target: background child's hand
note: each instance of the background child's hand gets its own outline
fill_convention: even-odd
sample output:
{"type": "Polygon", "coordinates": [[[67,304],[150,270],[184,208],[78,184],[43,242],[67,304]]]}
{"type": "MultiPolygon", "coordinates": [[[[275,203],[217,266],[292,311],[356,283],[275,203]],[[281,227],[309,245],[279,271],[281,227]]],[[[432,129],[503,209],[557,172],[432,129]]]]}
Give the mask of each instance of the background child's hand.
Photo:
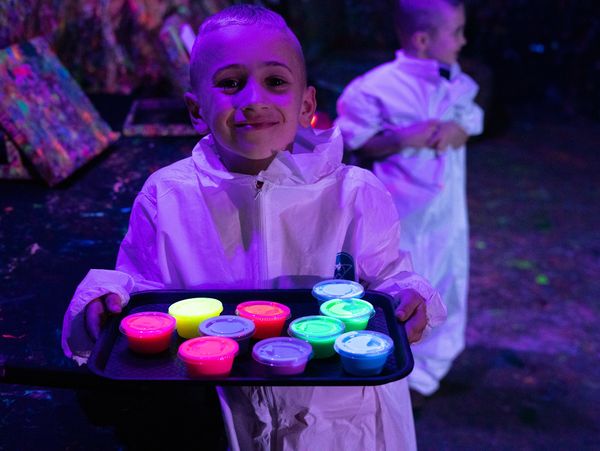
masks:
{"type": "Polygon", "coordinates": [[[449,121],[445,122],[440,122],[436,131],[426,145],[440,152],[445,151],[450,147],[454,148],[458,148],[464,145],[467,141],[468,135],[463,128],[453,121],[449,121]]]}
{"type": "Polygon", "coordinates": [[[425,299],[413,289],[406,289],[399,293],[400,303],[396,309],[395,313],[396,317],[399,321],[405,322],[405,327],[409,343],[413,343],[420,340],[427,325],[427,320],[425,299]]]}
{"type": "Polygon", "coordinates": [[[110,315],[115,315],[121,313],[122,309],[122,300],[116,293],[110,293],[109,294],[93,300],[86,306],[85,313],[85,323],[87,331],[90,336],[94,341],[98,339],[101,330],[109,314],[110,315]]]}
{"type": "Polygon", "coordinates": [[[440,122],[436,120],[429,120],[421,122],[415,123],[408,126],[392,129],[397,133],[401,148],[413,147],[416,148],[426,147],[435,135],[440,124],[440,122]]]}

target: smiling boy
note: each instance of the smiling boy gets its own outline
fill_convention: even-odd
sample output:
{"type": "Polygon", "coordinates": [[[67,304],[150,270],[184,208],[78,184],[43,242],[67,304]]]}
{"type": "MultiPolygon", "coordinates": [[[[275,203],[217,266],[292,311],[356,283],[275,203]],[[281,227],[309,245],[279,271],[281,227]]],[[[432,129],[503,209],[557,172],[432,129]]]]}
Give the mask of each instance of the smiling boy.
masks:
{"type": "Polygon", "coordinates": [[[438,389],[440,381],[449,370],[453,361],[465,347],[465,337],[469,264],[466,189],[465,144],[469,136],[482,133],[484,112],[473,102],[479,86],[461,70],[456,60],[466,41],[464,36],[465,14],[463,2],[459,0],[399,0],[396,18],[396,29],[402,45],[394,61],[381,65],[350,83],[339,98],[337,123],[341,129],[347,149],[356,153],[367,162],[392,195],[401,220],[401,247],[411,252],[415,271],[425,276],[440,292],[448,310],[448,321],[412,347],[416,365],[409,377],[409,386],[424,395],[431,395],[438,389]]]}
{"type": "Polygon", "coordinates": [[[308,127],[316,106],[314,87],[307,87],[304,61],[300,44],[291,32],[264,26],[249,40],[247,25],[230,25],[222,29],[215,29],[217,25],[203,28],[204,37],[193,48],[191,59],[191,82],[194,92],[185,95],[194,126],[201,131],[212,130],[220,157],[231,172],[254,173],[266,168],[279,151],[291,149],[298,126],[308,127]],[[241,39],[244,46],[238,45],[241,39]]]}
{"type": "MultiPolygon", "coordinates": [[[[338,129],[317,133],[308,126],[316,107],[314,88],[308,87],[300,45],[281,17],[265,9],[247,4],[223,10],[203,23],[192,52],[191,69],[192,91],[185,96],[194,127],[209,134],[196,145],[191,157],[157,171],[147,180],[133,206],[128,232],[121,245],[115,271],[91,270],[78,288],[64,319],[63,347],[67,355],[84,362],[107,312],[118,312],[131,293],[145,289],[204,289],[311,288],[316,282],[332,277],[339,254],[351,255],[357,275],[366,288],[385,291],[394,298],[397,318],[404,322],[410,341],[418,341],[425,327],[441,323],[446,313],[437,292],[421,277],[413,273],[408,255],[398,249],[398,219],[388,193],[370,172],[341,164],[343,145],[338,129]]],[[[415,449],[415,434],[406,381],[402,380],[382,386],[352,387],[222,387],[219,394],[231,449],[415,449]]]]}

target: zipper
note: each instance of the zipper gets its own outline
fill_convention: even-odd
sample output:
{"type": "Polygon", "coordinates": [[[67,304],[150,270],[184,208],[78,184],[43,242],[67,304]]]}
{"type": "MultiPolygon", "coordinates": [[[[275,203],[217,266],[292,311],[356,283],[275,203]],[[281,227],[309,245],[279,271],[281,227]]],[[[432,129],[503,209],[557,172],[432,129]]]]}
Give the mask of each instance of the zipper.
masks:
{"type": "Polygon", "coordinates": [[[259,284],[260,288],[267,288],[267,259],[266,228],[266,224],[264,210],[265,208],[263,198],[264,198],[263,189],[265,184],[264,180],[257,178],[255,184],[255,193],[254,198],[257,203],[258,229],[259,245],[257,248],[258,254],[258,266],[259,284]]]}

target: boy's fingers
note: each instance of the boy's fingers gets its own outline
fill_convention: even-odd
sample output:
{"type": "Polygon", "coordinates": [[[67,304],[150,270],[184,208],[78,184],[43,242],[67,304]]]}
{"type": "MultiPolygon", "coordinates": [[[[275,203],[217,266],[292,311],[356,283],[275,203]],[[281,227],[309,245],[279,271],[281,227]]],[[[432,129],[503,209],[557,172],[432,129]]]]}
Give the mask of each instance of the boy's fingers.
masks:
{"type": "Polygon", "coordinates": [[[424,303],[421,303],[417,308],[415,314],[407,321],[405,325],[409,343],[413,343],[420,340],[427,325],[426,307],[424,303]]]}
{"type": "Polygon", "coordinates": [[[121,299],[120,296],[114,293],[111,293],[106,296],[104,303],[109,313],[116,314],[121,313],[122,309],[121,299]]]}
{"type": "Polygon", "coordinates": [[[411,317],[421,302],[423,304],[423,299],[415,293],[405,292],[400,294],[401,301],[395,312],[396,316],[399,320],[404,321],[411,317]]]}
{"type": "Polygon", "coordinates": [[[93,340],[97,340],[99,336],[101,327],[105,314],[105,309],[102,300],[98,298],[91,301],[87,306],[85,312],[85,325],[88,333],[93,340]]]}

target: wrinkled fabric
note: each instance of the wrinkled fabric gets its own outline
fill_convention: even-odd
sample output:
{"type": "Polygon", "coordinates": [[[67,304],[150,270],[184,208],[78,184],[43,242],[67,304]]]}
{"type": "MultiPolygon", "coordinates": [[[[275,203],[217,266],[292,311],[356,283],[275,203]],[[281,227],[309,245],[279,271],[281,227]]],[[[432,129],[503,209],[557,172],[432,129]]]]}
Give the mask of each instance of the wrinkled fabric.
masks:
{"type": "MultiPolygon", "coordinates": [[[[151,174],[134,203],[128,231],[121,245],[115,271],[104,271],[97,285],[120,284],[120,293],[163,288],[206,289],[311,288],[316,282],[333,276],[337,254],[344,251],[354,257],[357,275],[367,289],[379,289],[395,296],[401,289],[414,288],[427,300],[427,313],[431,327],[445,319],[445,308],[438,293],[421,277],[413,273],[409,255],[398,250],[398,219],[389,194],[369,171],[341,164],[342,140],[337,128],[318,133],[309,128],[299,132],[292,152],[280,152],[268,168],[256,176],[228,173],[215,152],[213,138],[209,135],[199,142],[190,157],[151,174]],[[114,274],[113,280],[104,279],[105,274],[114,274]]],[[[314,449],[316,437],[325,433],[324,442],[337,443],[345,450],[364,443],[363,449],[377,449],[387,443],[388,449],[415,449],[415,443],[411,409],[405,380],[379,387],[302,388],[249,387],[220,389],[223,414],[233,449],[280,449],[314,449]],[[365,406],[361,412],[348,408],[349,404],[365,406]],[[336,392],[335,400],[328,394],[330,389],[336,392]]],[[[85,331],[74,318],[83,313],[81,307],[98,290],[91,279],[98,273],[92,271],[77,290],[65,318],[62,341],[66,354],[84,360],[88,354],[80,346],[73,348],[71,343],[81,343],[85,331]]]]}
{"type": "MultiPolygon", "coordinates": [[[[409,377],[409,386],[428,396],[436,391],[456,356],[464,349],[467,307],[469,261],[466,192],[465,146],[439,153],[430,148],[408,148],[373,163],[373,172],[391,193],[401,220],[402,232],[400,246],[411,253],[415,271],[425,277],[441,294],[448,311],[448,320],[412,348],[415,359],[415,368],[409,377]]],[[[395,60],[380,66],[351,82],[338,100],[338,123],[347,147],[352,150],[358,149],[376,134],[390,127],[405,126],[431,119],[456,122],[471,136],[483,132],[483,111],[474,101],[478,89],[478,85],[455,64],[451,68],[449,81],[440,76],[438,62],[411,58],[398,50],[395,60]]]]}

